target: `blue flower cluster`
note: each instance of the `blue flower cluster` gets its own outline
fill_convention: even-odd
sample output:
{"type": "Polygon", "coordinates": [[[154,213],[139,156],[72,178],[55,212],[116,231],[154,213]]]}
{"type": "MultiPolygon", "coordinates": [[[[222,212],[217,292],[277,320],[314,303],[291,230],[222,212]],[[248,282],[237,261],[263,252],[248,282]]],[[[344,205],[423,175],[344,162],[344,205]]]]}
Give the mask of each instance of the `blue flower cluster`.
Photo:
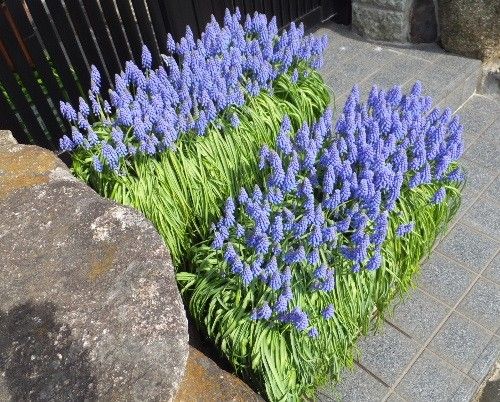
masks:
{"type": "MultiPolygon", "coordinates": [[[[347,267],[354,272],[364,269],[374,271],[382,265],[382,246],[388,234],[388,223],[391,211],[395,210],[403,187],[410,188],[437,181],[462,180],[461,172],[449,167],[463,152],[462,129],[457,117],[452,118],[448,108],[442,112],[436,109],[430,112],[431,98],[421,96],[421,85],[417,82],[408,95],[403,95],[398,86],[386,92],[373,87],[366,105],[360,103],[358,87],[354,87],[334,129],[331,122],[332,114],[330,109],[310,126],[304,124],[293,135],[289,118],[285,118],[277,138],[276,151],[264,146],[260,153],[260,169],[266,169],[267,177],[264,189],[256,186],[250,194],[243,188],[237,198],[227,200],[222,217],[214,227],[213,247],[225,261],[228,272],[241,278],[243,286],[265,290],[263,302],[252,311],[252,319],[288,323],[313,338],[320,335],[316,326],[310,324],[321,319],[330,319],[335,314],[333,305],[322,306],[322,311],[304,311],[293,299],[298,288],[310,292],[331,292],[335,285],[336,269],[347,267]]],[[[405,236],[413,230],[414,222],[407,222],[398,227],[396,236],[405,236]]],[[[439,190],[433,202],[443,202],[446,192],[439,190]]]]}
{"type": "MultiPolygon", "coordinates": [[[[275,16],[269,22],[264,14],[247,15],[244,23],[238,9],[232,15],[227,9],[222,28],[213,17],[198,41],[187,26],[186,35],[177,44],[169,34],[167,44],[170,54],[162,56],[164,64],[153,70],[151,54],[147,48],[143,48],[141,68],[131,61],[127,62],[125,70],[115,77],[115,88],[109,91],[109,102],[100,98],[101,78],[98,70],[93,65],[91,73],[90,105],[81,98],[77,112],[69,103],[61,102],[61,114],[73,125],[71,135],[63,137],[60,141],[61,149],[69,151],[82,147],[94,153],[94,168],[101,172],[104,166],[117,171],[120,159],[138,153],[152,155],[165,149],[172,149],[180,134],[191,131],[203,136],[208,127],[220,113],[230,107],[244,105],[246,96],[255,96],[264,90],[271,91],[273,83],[280,75],[293,69],[294,80],[298,79],[298,68],[319,68],[322,62],[322,54],[326,46],[326,37],[318,38],[311,35],[304,35],[304,27],[293,24],[279,36],[275,16]],[[106,133],[98,136],[94,130],[106,133]]],[[[232,126],[239,125],[238,116],[233,114],[229,119],[232,126]]]]}

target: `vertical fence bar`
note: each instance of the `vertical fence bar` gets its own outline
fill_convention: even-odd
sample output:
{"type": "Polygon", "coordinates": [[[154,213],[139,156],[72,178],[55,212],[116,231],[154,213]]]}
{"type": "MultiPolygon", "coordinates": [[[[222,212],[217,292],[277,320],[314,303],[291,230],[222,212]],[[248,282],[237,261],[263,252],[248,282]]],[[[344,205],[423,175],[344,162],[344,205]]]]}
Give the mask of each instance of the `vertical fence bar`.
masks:
{"type": "MultiPolygon", "coordinates": [[[[60,40],[64,47],[70,62],[73,72],[77,77],[78,82],[81,88],[85,91],[90,85],[89,66],[85,57],[81,52],[79,47],[76,42],[77,34],[72,28],[72,23],[63,6],[62,1],[49,1],[45,3],[58,33],[58,39],[60,40]]],[[[33,2],[41,2],[38,0],[33,0],[33,2]]]]}
{"type": "MultiPolygon", "coordinates": [[[[147,45],[153,56],[154,60],[160,60],[160,52],[156,40],[155,33],[153,30],[152,23],[149,17],[144,0],[132,0],[133,6],[138,23],[139,30],[140,30],[143,43],[147,45]]],[[[142,45],[141,47],[141,54],[142,52],[142,45]]]]}
{"type": "Polygon", "coordinates": [[[121,18],[115,5],[114,0],[100,0],[100,5],[109,30],[111,34],[111,39],[114,44],[115,49],[122,68],[123,69],[126,61],[133,59],[127,37],[125,33],[121,18]]]}
{"type": "Polygon", "coordinates": [[[55,32],[42,4],[39,0],[27,0],[26,5],[32,17],[33,23],[37,30],[47,54],[49,67],[54,75],[55,74],[64,86],[64,90],[67,94],[70,102],[75,103],[82,93],[74,76],[70,62],[65,58],[65,51],[55,32]]]}
{"type": "Polygon", "coordinates": [[[120,72],[121,66],[115,51],[112,41],[108,33],[106,21],[101,13],[98,0],[84,0],[83,5],[96,40],[96,44],[99,49],[108,72],[111,82],[115,73],[120,72]]]}
{"type": "Polygon", "coordinates": [[[19,51],[19,47],[21,47],[20,39],[11,23],[7,17],[8,13],[5,4],[0,10],[0,37],[2,37],[4,45],[14,64],[20,89],[26,91],[42,120],[50,133],[44,133],[43,129],[39,132],[33,133],[29,133],[33,136],[41,136],[45,134],[49,136],[49,144],[51,135],[57,137],[61,134],[62,130],[53,109],[50,104],[40,85],[39,78],[35,76],[35,71],[30,64],[31,59],[27,60],[27,55],[19,51]]]}
{"type": "Polygon", "coordinates": [[[133,10],[131,5],[130,0],[116,0],[116,2],[122,21],[130,46],[132,52],[133,58],[136,63],[140,63],[141,58],[142,46],[142,38],[138,27],[134,17],[133,10]]]}
{"type": "Polygon", "coordinates": [[[4,63],[0,63],[0,80],[16,110],[26,126],[30,137],[35,137],[37,140],[37,144],[47,148],[52,148],[51,142],[43,135],[44,127],[40,123],[28,102],[12,71],[10,71],[4,63]]]}
{"type": "Polygon", "coordinates": [[[16,116],[14,111],[9,104],[2,93],[0,93],[0,113],[1,119],[0,128],[10,130],[18,142],[22,143],[27,144],[31,143],[31,139],[28,136],[23,127],[18,120],[16,116]]]}
{"type": "Polygon", "coordinates": [[[34,67],[39,74],[45,88],[56,110],[61,99],[65,98],[64,92],[57,81],[55,77],[47,55],[45,54],[42,46],[34,32],[34,28],[29,20],[22,2],[14,0],[8,0],[7,5],[11,16],[16,25],[19,30],[22,40],[25,45],[34,64],[34,67]]]}
{"type": "MultiPolygon", "coordinates": [[[[167,53],[167,48],[166,44],[167,40],[167,32],[166,21],[163,20],[158,0],[146,0],[149,13],[154,30],[156,40],[160,53],[167,53]]],[[[158,59],[158,63],[161,61],[158,59]]]]}
{"type": "MultiPolygon", "coordinates": [[[[78,0],[65,1],[66,7],[69,14],[68,16],[72,22],[83,51],[83,53],[89,65],[95,65],[99,70],[101,74],[101,78],[104,86],[109,87],[111,86],[111,81],[106,66],[100,57],[99,50],[94,40],[92,31],[89,25],[85,14],[78,0]]],[[[87,74],[91,73],[89,68],[87,74]]]]}

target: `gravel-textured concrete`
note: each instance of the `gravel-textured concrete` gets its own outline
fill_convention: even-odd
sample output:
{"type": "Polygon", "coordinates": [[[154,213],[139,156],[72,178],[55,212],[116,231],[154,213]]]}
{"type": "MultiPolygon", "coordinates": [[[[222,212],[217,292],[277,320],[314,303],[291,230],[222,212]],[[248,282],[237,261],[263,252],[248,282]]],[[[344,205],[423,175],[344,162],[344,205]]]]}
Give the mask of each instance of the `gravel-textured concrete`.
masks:
{"type": "Polygon", "coordinates": [[[329,45],[322,73],[335,96],[336,113],[354,84],[359,84],[364,98],[373,84],[384,87],[400,84],[407,90],[417,79],[423,83],[425,92],[433,97],[434,104],[442,108],[449,107],[460,116],[465,129],[464,135],[466,148],[462,163],[467,171],[468,180],[461,208],[430,256],[423,264],[420,276],[416,278],[418,288],[410,292],[388,320],[385,329],[360,341],[362,356],[352,371],[345,371],[339,384],[330,384],[318,392],[318,399],[324,401],[405,401],[472,400],[498,360],[500,348],[500,235],[499,231],[500,201],[500,103],[494,98],[475,93],[480,71],[480,61],[447,53],[434,44],[401,47],[370,43],[341,26],[329,24],[319,28],[317,32],[329,35],[329,45]]]}

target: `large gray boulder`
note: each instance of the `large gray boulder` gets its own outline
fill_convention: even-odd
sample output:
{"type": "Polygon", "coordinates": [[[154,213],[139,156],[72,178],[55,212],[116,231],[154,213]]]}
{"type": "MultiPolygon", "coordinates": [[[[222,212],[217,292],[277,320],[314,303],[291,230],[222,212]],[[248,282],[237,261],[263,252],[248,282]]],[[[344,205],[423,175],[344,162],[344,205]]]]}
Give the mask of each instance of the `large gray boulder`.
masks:
{"type": "Polygon", "coordinates": [[[83,183],[73,177],[63,163],[50,152],[34,146],[16,145],[6,133],[0,134],[0,400],[173,400],[184,374],[188,352],[187,320],[175,280],[173,267],[166,247],[151,223],[139,212],[102,198],[83,183]]]}
{"type": "Polygon", "coordinates": [[[491,59],[500,57],[500,1],[496,0],[437,0],[441,40],[442,47],[451,52],[479,59],[491,59]]]}

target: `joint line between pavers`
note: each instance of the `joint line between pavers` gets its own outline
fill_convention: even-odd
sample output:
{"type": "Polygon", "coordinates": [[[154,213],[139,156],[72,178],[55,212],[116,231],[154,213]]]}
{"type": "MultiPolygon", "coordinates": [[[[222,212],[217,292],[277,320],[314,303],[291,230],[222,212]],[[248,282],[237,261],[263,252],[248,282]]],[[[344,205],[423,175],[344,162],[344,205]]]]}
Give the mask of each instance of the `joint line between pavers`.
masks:
{"type": "Polygon", "coordinates": [[[413,340],[413,337],[409,334],[407,333],[403,330],[393,323],[389,321],[385,318],[383,320],[384,322],[409,339],[413,340]]]}
{"type": "MultiPolygon", "coordinates": [[[[462,219],[465,213],[470,209],[471,209],[475,202],[483,195],[492,183],[496,180],[499,175],[492,177],[492,179],[488,182],[487,182],[483,189],[478,192],[477,196],[472,199],[469,206],[468,207],[464,207],[462,211],[458,211],[456,217],[458,218],[451,222],[450,221],[446,234],[439,240],[441,241],[446,237],[447,237],[450,232],[457,224],[457,223],[462,222],[462,219]]],[[[475,164],[477,164],[475,162],[468,159],[468,158],[464,158],[466,159],[475,164]]]]}
{"type": "MultiPolygon", "coordinates": [[[[479,227],[473,226],[466,221],[468,220],[463,219],[465,215],[462,215],[459,220],[461,224],[465,226],[471,230],[477,232],[477,233],[489,238],[489,240],[492,240],[498,243],[500,243],[500,239],[499,239],[484,231],[483,230],[483,229],[479,227]]],[[[476,200],[476,201],[480,198],[483,196],[479,196],[476,200]]],[[[500,247],[497,249],[500,250],[500,247]]]]}
{"type": "MultiPolygon", "coordinates": [[[[435,354],[431,349],[427,349],[428,346],[434,338],[445,323],[451,316],[452,314],[477,282],[479,278],[486,269],[491,261],[495,258],[493,257],[484,266],[477,275],[475,279],[471,282],[464,292],[453,306],[449,313],[443,318],[435,330],[431,334],[427,341],[423,343],[422,347],[410,361],[406,367],[400,375],[396,379],[396,380],[389,390],[389,394],[395,390],[401,381],[424,351],[427,350],[435,354]]],[[[387,396],[383,398],[383,402],[387,401],[387,396]]]]}
{"type": "Polygon", "coordinates": [[[363,365],[358,361],[355,361],[355,364],[379,382],[386,387],[390,389],[390,385],[388,384],[379,377],[374,373],[363,365]]]}

